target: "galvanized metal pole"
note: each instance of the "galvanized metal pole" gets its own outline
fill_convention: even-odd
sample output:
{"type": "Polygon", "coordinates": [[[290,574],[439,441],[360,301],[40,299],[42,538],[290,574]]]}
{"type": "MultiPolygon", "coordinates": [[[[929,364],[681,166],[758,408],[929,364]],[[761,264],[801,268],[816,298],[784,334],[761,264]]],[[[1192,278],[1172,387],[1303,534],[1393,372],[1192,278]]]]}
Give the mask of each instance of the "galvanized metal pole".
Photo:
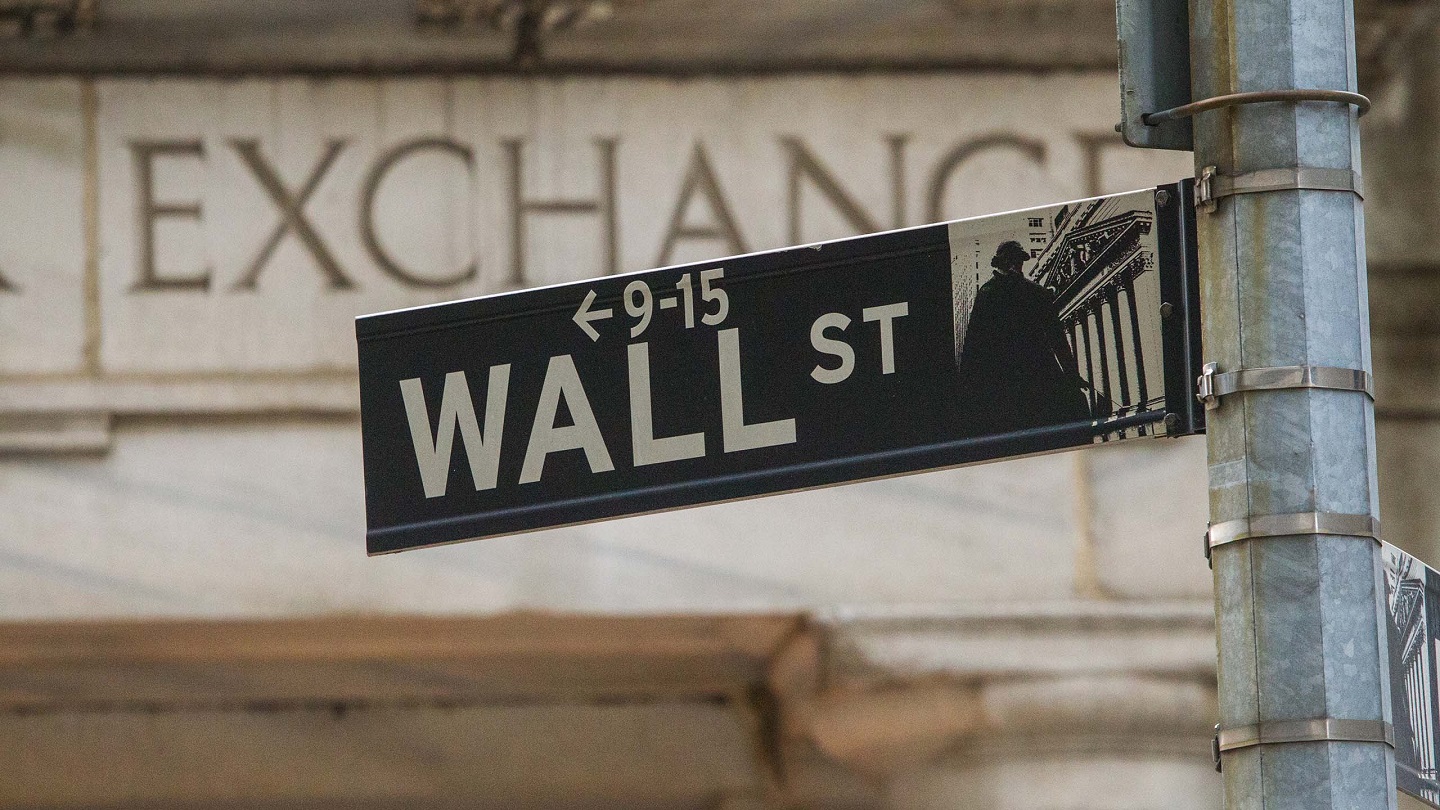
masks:
{"type": "MultiPolygon", "coordinates": [[[[1391,714],[1378,546],[1365,527],[1379,513],[1372,399],[1348,387],[1284,387],[1307,380],[1302,370],[1241,376],[1208,415],[1209,485],[1218,636],[1221,739],[1226,807],[1259,809],[1395,808],[1394,750],[1382,739],[1391,714]]],[[[1371,371],[1362,203],[1358,194],[1343,190],[1348,172],[1359,170],[1358,106],[1340,100],[1252,102],[1199,113],[1195,118],[1196,176],[1213,166],[1220,192],[1268,182],[1273,189],[1220,196],[1212,213],[1197,213],[1206,357],[1221,373],[1260,368],[1315,367],[1371,371]]],[[[1350,0],[1195,0],[1191,5],[1192,87],[1196,101],[1232,93],[1294,89],[1356,91],[1354,19],[1350,0]]],[[[1309,376],[1335,382],[1343,371],[1309,376]]]]}

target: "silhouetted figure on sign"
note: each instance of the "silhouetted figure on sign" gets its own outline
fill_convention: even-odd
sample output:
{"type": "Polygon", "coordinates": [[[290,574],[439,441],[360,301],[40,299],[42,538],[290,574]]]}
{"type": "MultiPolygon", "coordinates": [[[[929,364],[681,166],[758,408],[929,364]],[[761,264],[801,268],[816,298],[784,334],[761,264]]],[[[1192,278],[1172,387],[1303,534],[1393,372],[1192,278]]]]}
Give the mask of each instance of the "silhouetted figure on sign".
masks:
{"type": "Polygon", "coordinates": [[[991,263],[996,272],[977,292],[959,360],[959,390],[963,423],[969,435],[996,433],[1091,419],[1074,355],[1065,334],[1052,293],[1022,274],[1023,263],[1031,257],[1018,242],[1008,241],[999,246],[991,263]]]}

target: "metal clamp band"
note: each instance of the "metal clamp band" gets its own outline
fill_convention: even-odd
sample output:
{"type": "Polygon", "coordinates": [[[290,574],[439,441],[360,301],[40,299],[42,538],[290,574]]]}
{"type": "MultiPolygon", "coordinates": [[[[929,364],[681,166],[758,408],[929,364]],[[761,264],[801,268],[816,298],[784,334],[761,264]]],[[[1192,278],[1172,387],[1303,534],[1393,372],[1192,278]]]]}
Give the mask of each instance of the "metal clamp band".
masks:
{"type": "Polygon", "coordinates": [[[1352,170],[1305,167],[1297,167],[1266,169],[1232,175],[1221,175],[1215,166],[1206,166],[1195,183],[1196,206],[1213,213],[1220,198],[1234,195],[1285,190],[1311,190],[1351,192],[1363,199],[1363,182],[1361,176],[1352,170]]]}
{"type": "Polygon", "coordinates": [[[1319,89],[1289,89],[1245,92],[1221,95],[1160,111],[1141,114],[1141,122],[1148,126],[1156,126],[1165,122],[1191,116],[1210,110],[1247,104],[1273,102],[1299,102],[1310,101],[1333,102],[1353,105],[1358,108],[1358,114],[1363,116],[1371,108],[1371,102],[1365,95],[1346,91],[1319,89]]]}
{"type": "Polygon", "coordinates": [[[1358,720],[1327,718],[1305,720],[1290,720],[1268,721],[1254,725],[1218,730],[1218,748],[1221,752],[1259,745],[1301,742],[1335,741],[1383,743],[1394,748],[1394,734],[1392,724],[1378,720],[1358,720]]]}
{"type": "Polygon", "coordinates": [[[1364,392],[1374,400],[1373,379],[1369,373],[1363,370],[1322,366],[1291,366],[1245,369],[1217,374],[1216,363],[1205,363],[1197,383],[1197,398],[1204,403],[1207,411],[1219,407],[1219,398],[1228,394],[1246,391],[1295,389],[1304,388],[1364,392]]]}
{"type": "Polygon", "coordinates": [[[1299,513],[1251,516],[1210,525],[1206,535],[1207,557],[1209,549],[1246,539],[1306,535],[1328,535],[1362,537],[1380,541],[1380,521],[1369,514],[1355,514],[1320,512],[1299,513]]]}

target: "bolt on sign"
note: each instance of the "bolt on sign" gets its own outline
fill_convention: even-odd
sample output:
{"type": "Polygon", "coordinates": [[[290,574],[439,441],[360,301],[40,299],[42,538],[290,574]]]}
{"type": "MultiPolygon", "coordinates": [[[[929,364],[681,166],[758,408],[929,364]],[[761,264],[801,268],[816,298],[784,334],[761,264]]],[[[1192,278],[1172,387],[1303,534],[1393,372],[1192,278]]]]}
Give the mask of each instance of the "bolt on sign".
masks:
{"type": "Polygon", "coordinates": [[[1193,207],[1184,184],[1014,212],[362,317],[357,322],[369,551],[375,554],[1145,437],[1185,435],[1201,429],[1192,387],[1199,343],[1193,255],[1193,207]]]}

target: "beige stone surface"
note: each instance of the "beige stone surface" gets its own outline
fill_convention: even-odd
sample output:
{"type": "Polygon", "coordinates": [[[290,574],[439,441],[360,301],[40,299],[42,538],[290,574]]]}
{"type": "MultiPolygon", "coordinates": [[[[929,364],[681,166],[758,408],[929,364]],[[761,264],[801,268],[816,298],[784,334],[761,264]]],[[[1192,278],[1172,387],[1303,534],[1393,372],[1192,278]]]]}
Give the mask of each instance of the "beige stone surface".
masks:
{"type": "Polygon", "coordinates": [[[1077,464],[1088,473],[1091,500],[1087,540],[1093,544],[1093,580],[1100,594],[1129,599],[1211,598],[1212,576],[1203,556],[1201,539],[1208,522],[1206,455],[1204,438],[1191,437],[1098,448],[1074,456],[1077,464]]]}
{"type": "Polygon", "coordinates": [[[0,79],[0,210],[4,225],[0,227],[0,375],[74,372],[83,369],[87,318],[84,278],[87,247],[84,220],[85,156],[81,82],[61,79],[0,79]]]}
{"type": "Polygon", "coordinates": [[[1088,756],[1069,752],[1058,755],[1029,755],[1014,750],[1010,755],[975,764],[936,765],[905,778],[896,780],[887,791],[887,807],[923,810],[972,806],[989,810],[1145,810],[1162,807],[1171,810],[1212,810],[1221,804],[1221,777],[1203,757],[1107,755],[1102,750],[1088,756]]]}
{"type": "Polygon", "coordinates": [[[71,377],[7,379],[0,386],[0,410],[23,416],[49,416],[76,413],[114,413],[130,415],[266,415],[270,416],[355,414],[359,399],[358,379],[352,369],[330,373],[297,375],[251,375],[194,376],[174,378],[141,375],[128,377],[71,377]]]}
{"type": "Polygon", "coordinates": [[[660,702],[651,704],[598,706],[576,705],[327,708],[283,705],[264,712],[219,708],[186,712],[117,711],[8,715],[0,719],[0,751],[8,765],[0,771],[0,807],[153,806],[362,806],[366,802],[398,806],[615,807],[713,807],[719,798],[745,799],[761,792],[765,782],[739,714],[727,706],[660,702]]]}
{"type": "MultiPolygon", "coordinates": [[[[1429,334],[1431,328],[1427,325],[1408,334],[1399,334],[1378,328],[1373,332],[1372,353],[1375,375],[1377,422],[1392,418],[1412,421],[1417,418],[1435,418],[1440,412],[1436,405],[1440,400],[1440,340],[1429,334]]],[[[1426,298],[1425,281],[1407,294],[1416,298],[1426,298]]]]}
{"type": "MultiPolygon", "coordinates": [[[[170,80],[101,81],[97,84],[102,306],[104,317],[101,363],[106,372],[300,372],[354,370],[353,315],[476,294],[483,288],[466,282],[440,292],[388,283],[370,259],[361,237],[362,186],[380,151],[420,135],[447,136],[450,99],[445,82],[321,81],[226,82],[170,80]],[[275,231],[286,223],[275,196],[290,204],[295,216],[276,242],[275,231]],[[139,212],[146,204],[174,211],[155,215],[149,225],[139,212]],[[144,247],[147,228],[154,248],[148,260],[144,247]],[[148,196],[142,179],[152,176],[148,196]]],[[[378,187],[376,215],[388,215],[377,237],[421,279],[449,266],[471,236],[456,207],[470,181],[462,167],[416,160],[401,165],[378,187]],[[395,231],[411,234],[407,244],[394,245],[395,231]],[[424,256],[416,257],[415,241],[425,242],[424,256]]]]}
{"type": "Polygon", "coordinates": [[[987,683],[983,690],[984,713],[990,726],[1003,733],[1043,737],[1059,729],[1083,730],[1087,733],[1140,737],[1169,735],[1205,739],[1217,712],[1215,687],[1208,675],[1191,679],[1160,677],[1134,672],[1115,675],[1023,678],[987,683]]]}
{"type": "Polygon", "coordinates": [[[861,606],[831,609],[816,619],[828,638],[822,658],[831,676],[852,683],[873,683],[893,679],[948,679],[967,682],[980,679],[1106,676],[1128,673],[1144,673],[1184,680],[1203,680],[1213,677],[1215,659],[1213,606],[1207,601],[1146,601],[1047,600],[1045,593],[1025,591],[1023,581],[1014,586],[1029,598],[1010,603],[861,606]]]}
{"type": "Polygon", "coordinates": [[[1027,748],[1033,753],[1087,750],[1086,738],[1101,739],[1110,753],[1152,754],[1162,752],[1199,760],[1216,715],[1216,691],[1211,673],[1190,677],[1152,674],[1137,670],[1099,674],[1000,676],[979,681],[969,680],[878,680],[868,685],[843,679],[811,696],[784,694],[781,705],[785,738],[807,740],[832,760],[877,779],[900,778],[937,762],[974,753],[980,749],[1027,748]]]}
{"type": "Polygon", "coordinates": [[[1370,280],[1374,367],[1376,378],[1376,442],[1381,501],[1382,535],[1388,540],[1434,566],[1440,558],[1440,514],[1431,490],[1440,456],[1440,346],[1435,327],[1435,308],[1440,302],[1440,277],[1432,266],[1372,266],[1370,280]]]}
{"type": "Polygon", "coordinates": [[[772,657],[788,640],[803,637],[798,616],[781,614],[608,616],[521,612],[479,617],[345,615],[288,619],[123,621],[103,617],[94,621],[0,622],[0,714],[143,709],[178,713],[227,706],[393,705],[400,706],[597,701],[705,701],[743,695],[762,680],[772,657]]]}
{"type": "Polygon", "coordinates": [[[664,569],[722,572],[733,578],[732,606],[746,610],[772,603],[817,606],[872,603],[1025,600],[1037,593],[1068,595],[1074,588],[1074,560],[1079,539],[1077,490],[1072,465],[1065,456],[1048,456],[838,487],[597,524],[584,530],[622,555],[664,569]]]}
{"type": "Polygon", "coordinates": [[[358,427],[351,418],[280,421],[258,418],[170,423],[147,421],[117,424],[109,455],[0,458],[0,619],[115,616],[284,616],[353,612],[484,613],[523,608],[624,613],[767,610],[910,601],[1018,601],[1071,593],[1079,533],[1074,466],[1066,456],[1053,456],[611,522],[373,558],[363,556],[364,515],[358,427]]]}
{"type": "Polygon", "coordinates": [[[1425,420],[1382,420],[1377,423],[1376,438],[1380,479],[1380,518],[1384,538],[1435,568],[1440,561],[1440,507],[1434,496],[1436,472],[1440,467],[1440,422],[1425,420]]]}
{"type": "Polygon", "coordinates": [[[1101,72],[1038,77],[1024,74],[697,79],[255,79],[251,80],[111,79],[97,82],[101,362],[106,373],[220,374],[305,373],[353,369],[353,315],[529,285],[585,278],[616,268],[629,270],[1034,205],[1169,181],[1189,172],[1182,155],[1122,149],[1111,132],[1114,78],[1101,72]],[[680,198],[685,175],[705,163],[736,230],[729,238],[684,238],[667,247],[667,232],[678,208],[683,226],[712,226],[720,215],[702,193],[680,198]],[[822,165],[857,213],[846,214],[810,175],[791,176],[800,153],[822,165]],[[614,190],[613,248],[599,204],[608,183],[614,190]],[[1014,141],[981,147],[957,164],[955,150],[997,136],[1014,141]],[[593,207],[561,214],[534,207],[561,200],[593,207]],[[380,263],[372,242],[410,282],[380,263]],[[520,207],[511,184],[518,165],[520,207]],[[526,231],[512,249],[517,219],[526,231]],[[290,204],[292,217],[285,220],[277,201],[290,204]]]}
{"type": "Polygon", "coordinates": [[[1393,81],[1364,91],[1375,95],[1375,105],[1364,126],[1367,255],[1373,265],[1416,266],[1434,265],[1440,248],[1440,236],[1434,226],[1434,213],[1440,197],[1440,151],[1436,148],[1440,130],[1440,111],[1434,101],[1440,90],[1440,30],[1432,23],[1414,30],[1404,48],[1396,50],[1389,61],[1393,81]]]}
{"type": "Polygon", "coordinates": [[[925,684],[903,689],[878,690],[866,693],[833,693],[821,697],[807,713],[804,733],[829,757],[861,773],[878,778],[910,770],[933,759],[962,738],[980,730],[983,721],[982,706],[975,689],[941,684],[925,684]]]}
{"type": "Polygon", "coordinates": [[[1413,422],[1440,416],[1440,334],[1436,330],[1434,313],[1440,304],[1440,276],[1434,265],[1372,264],[1369,274],[1373,365],[1375,376],[1377,420],[1395,419],[1413,422]]]}
{"type": "Polygon", "coordinates": [[[517,614],[492,618],[336,617],[317,621],[0,623],[0,750],[15,767],[0,773],[0,807],[72,806],[289,807],[512,806],[821,807],[938,806],[945,796],[983,806],[1048,807],[1069,795],[1102,807],[1138,808],[1165,798],[1210,807],[1206,731],[1214,710],[1213,672],[1192,673],[1159,663],[1148,628],[1199,629],[1204,614],[1176,606],[1033,604],[948,612],[911,606],[828,620],[801,631],[794,616],[647,616],[630,618],[517,614]],[[892,637],[922,625],[936,642],[997,629],[1015,646],[1050,650],[1049,670],[987,671],[968,658],[926,673],[878,658],[863,676],[844,659],[855,632],[892,637]],[[1101,671],[1081,648],[1057,649],[1057,636],[1098,649],[1130,651],[1127,666],[1101,671]],[[1084,776],[1084,766],[1112,776],[1128,763],[1126,779],[1105,786],[1084,776]],[[1014,804],[1016,793],[1040,804],[1014,804]]]}
{"type": "Polygon", "coordinates": [[[5,413],[0,409],[0,453],[30,453],[53,452],[88,453],[104,452],[109,446],[110,414],[103,412],[89,412],[81,410],[46,413],[5,413]]]}

